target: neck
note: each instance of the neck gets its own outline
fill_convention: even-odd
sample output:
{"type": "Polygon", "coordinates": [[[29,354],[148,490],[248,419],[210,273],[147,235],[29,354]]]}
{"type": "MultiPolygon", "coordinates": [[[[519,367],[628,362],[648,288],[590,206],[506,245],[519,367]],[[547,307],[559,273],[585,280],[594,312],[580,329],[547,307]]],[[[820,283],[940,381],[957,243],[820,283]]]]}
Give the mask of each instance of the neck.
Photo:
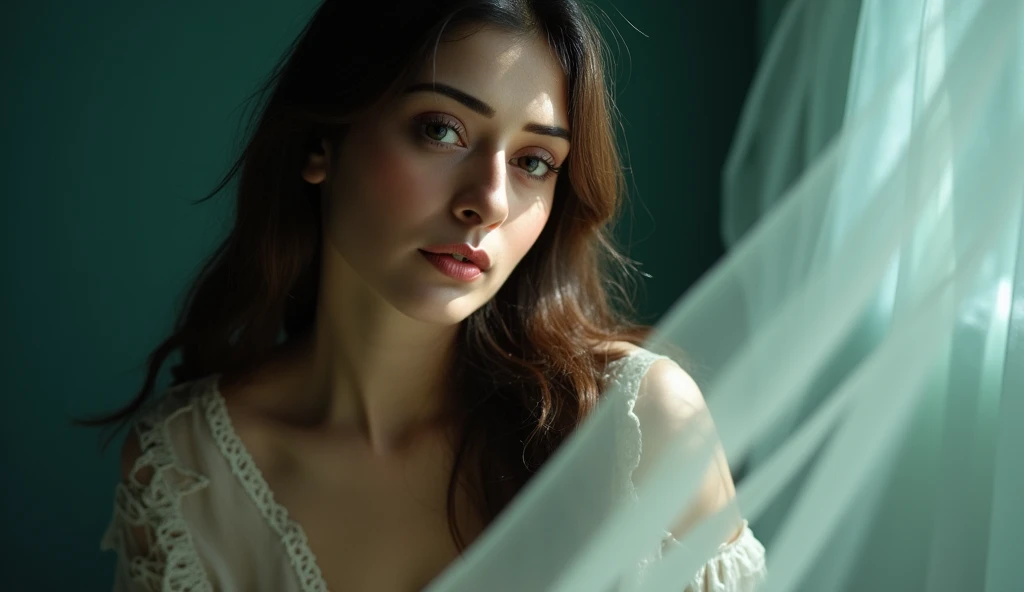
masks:
{"type": "MultiPolygon", "coordinates": [[[[418,435],[434,432],[443,425],[444,404],[451,393],[449,378],[458,326],[442,326],[420,322],[403,315],[351,277],[343,281],[323,275],[315,324],[309,339],[305,391],[314,397],[322,424],[356,429],[375,453],[384,454],[402,448],[418,435]]],[[[335,270],[342,266],[332,264],[335,270]]]]}

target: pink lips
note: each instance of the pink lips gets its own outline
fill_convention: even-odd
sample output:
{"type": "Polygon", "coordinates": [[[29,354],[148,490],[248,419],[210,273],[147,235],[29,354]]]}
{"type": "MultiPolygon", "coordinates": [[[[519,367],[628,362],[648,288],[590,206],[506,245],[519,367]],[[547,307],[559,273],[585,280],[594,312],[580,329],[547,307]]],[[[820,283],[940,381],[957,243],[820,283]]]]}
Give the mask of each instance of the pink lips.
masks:
{"type": "Polygon", "coordinates": [[[421,254],[440,271],[446,275],[460,281],[472,281],[481,275],[485,271],[490,268],[489,258],[485,251],[473,248],[466,244],[433,245],[420,250],[421,254]],[[465,259],[465,261],[459,261],[451,255],[455,254],[465,259]]]}

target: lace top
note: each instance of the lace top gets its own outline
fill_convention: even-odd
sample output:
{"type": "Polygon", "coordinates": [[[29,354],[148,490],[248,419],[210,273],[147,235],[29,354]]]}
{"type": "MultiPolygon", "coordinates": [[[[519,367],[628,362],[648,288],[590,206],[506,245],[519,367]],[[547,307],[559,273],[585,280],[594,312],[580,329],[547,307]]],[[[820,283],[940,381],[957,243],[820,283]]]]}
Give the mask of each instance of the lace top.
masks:
{"type": "MultiPolygon", "coordinates": [[[[248,590],[324,592],[328,589],[301,527],[278,502],[234,429],[217,386],[219,375],[172,387],[134,425],[142,450],[127,479],[116,486],[112,518],[100,548],[118,552],[114,591],[193,592],[219,590],[248,590]]],[[[684,588],[685,592],[751,592],[765,576],[764,549],[745,524],[741,536],[718,551],[684,588]]],[[[632,411],[640,381],[657,356],[643,349],[609,364],[606,379],[617,382],[626,397],[620,463],[623,469],[625,488],[633,488],[628,474],[637,466],[641,447],[639,421],[632,411]]]]}

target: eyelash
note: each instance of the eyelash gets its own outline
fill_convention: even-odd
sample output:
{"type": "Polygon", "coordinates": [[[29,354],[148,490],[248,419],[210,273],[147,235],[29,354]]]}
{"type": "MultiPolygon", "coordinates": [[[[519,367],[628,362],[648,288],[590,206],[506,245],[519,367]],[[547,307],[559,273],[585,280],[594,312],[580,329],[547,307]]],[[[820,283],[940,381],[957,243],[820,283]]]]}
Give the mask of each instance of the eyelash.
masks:
{"type": "MultiPolygon", "coordinates": [[[[440,115],[429,115],[418,120],[417,130],[422,140],[430,144],[446,148],[450,148],[451,144],[436,141],[425,134],[425,128],[433,125],[446,127],[454,131],[461,139],[464,135],[465,130],[458,122],[440,115]]],[[[526,174],[532,178],[539,181],[545,181],[554,175],[556,175],[561,171],[561,167],[556,167],[552,158],[546,155],[532,154],[516,157],[518,158],[532,158],[542,162],[547,166],[547,171],[542,175],[535,175],[528,172],[526,174]]]]}

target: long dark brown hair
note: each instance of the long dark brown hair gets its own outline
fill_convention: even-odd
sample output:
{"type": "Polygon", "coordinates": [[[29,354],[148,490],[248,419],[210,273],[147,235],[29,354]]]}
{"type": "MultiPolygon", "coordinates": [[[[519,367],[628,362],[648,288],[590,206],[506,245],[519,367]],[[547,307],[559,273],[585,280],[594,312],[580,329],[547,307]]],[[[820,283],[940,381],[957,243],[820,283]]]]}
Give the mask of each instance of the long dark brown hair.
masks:
{"type": "Polygon", "coordinates": [[[464,463],[474,458],[483,481],[477,502],[490,522],[597,404],[605,365],[614,356],[593,346],[614,341],[641,342],[647,330],[628,320],[629,261],[617,252],[610,234],[625,188],[614,130],[614,113],[601,39],[594,20],[577,0],[388,0],[363,4],[357,20],[341,1],[325,1],[252,99],[257,101],[242,153],[215,189],[196,204],[214,197],[237,178],[235,225],[202,268],[187,293],[171,335],[150,354],[144,385],[129,403],[110,415],[78,422],[83,425],[121,427],[130,422],[152,395],[159,370],[173,353],[180,352],[180,362],[172,367],[172,385],[252,366],[280,344],[307,334],[313,325],[320,278],[321,221],[318,190],[299,175],[309,155],[323,139],[338,144],[353,119],[395,96],[454,30],[477,24],[547,38],[567,78],[572,151],[558,178],[550,217],[537,241],[493,299],[462,322],[458,340],[452,408],[458,410],[455,451],[447,498],[449,528],[458,548],[465,548],[455,516],[455,495],[464,463]]]}

